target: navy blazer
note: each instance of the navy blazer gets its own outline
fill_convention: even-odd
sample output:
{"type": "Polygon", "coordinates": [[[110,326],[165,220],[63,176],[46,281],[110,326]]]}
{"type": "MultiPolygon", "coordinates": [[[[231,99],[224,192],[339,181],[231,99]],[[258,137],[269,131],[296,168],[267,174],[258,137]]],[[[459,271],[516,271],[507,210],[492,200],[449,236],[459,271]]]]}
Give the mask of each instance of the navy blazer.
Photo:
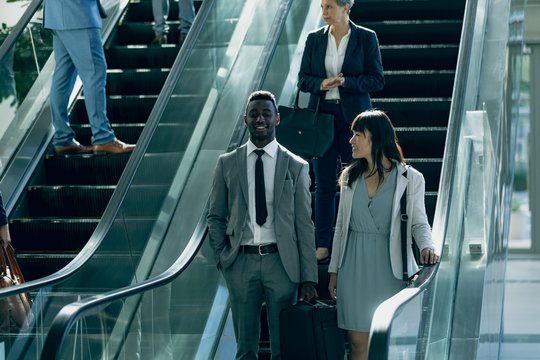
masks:
{"type": "MultiPolygon", "coordinates": [[[[385,83],[382,62],[377,37],[374,31],[357,25],[350,21],[351,32],[341,71],[345,79],[344,85],[339,88],[341,103],[345,121],[350,124],[359,113],[372,108],[369,92],[380,91],[385,83]]],[[[309,108],[315,109],[318,96],[322,102],[327,91],[320,90],[322,81],[326,78],[325,58],[327,47],[329,26],[327,25],[310,33],[307,38],[298,77],[301,91],[310,92],[309,108]]]]}
{"type": "Polygon", "coordinates": [[[7,215],[4,207],[2,198],[2,194],[0,192],[0,226],[6,225],[8,222],[7,215]]]}

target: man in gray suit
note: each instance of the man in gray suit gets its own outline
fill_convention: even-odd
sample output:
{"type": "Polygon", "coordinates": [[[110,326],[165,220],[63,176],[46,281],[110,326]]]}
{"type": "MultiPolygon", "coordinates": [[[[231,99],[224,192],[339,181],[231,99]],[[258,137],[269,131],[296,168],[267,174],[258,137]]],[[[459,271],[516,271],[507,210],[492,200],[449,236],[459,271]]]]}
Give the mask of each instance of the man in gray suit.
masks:
{"type": "Polygon", "coordinates": [[[55,129],[53,140],[54,151],[58,154],[95,152],[100,153],[122,153],[129,152],[134,149],[134,145],[126,144],[116,139],[106,114],[106,98],[105,91],[107,66],[104,55],[100,31],[102,24],[100,13],[105,13],[98,0],[44,0],[44,27],[51,30],[53,35],[53,49],[56,62],[50,94],[50,101],[53,125],[55,129]],[[68,105],[69,99],[78,73],[83,84],[86,108],[92,132],[92,147],[82,145],[75,140],[75,134],[69,124],[68,113],[68,105]]]}
{"type": "Polygon", "coordinates": [[[271,344],[272,359],[280,359],[279,328],[279,312],[294,302],[299,286],[298,301],[309,300],[316,297],[317,267],[313,224],[311,218],[311,196],[309,190],[310,179],[307,162],[282,147],[275,139],[275,127],[280,121],[274,96],[265,90],[251,93],[246,109],[245,122],[250,134],[250,139],[246,144],[231,152],[220,156],[215,172],[210,201],[208,221],[210,243],[215,253],[216,262],[226,281],[230,294],[232,315],[237,345],[236,359],[257,359],[260,323],[261,304],[266,301],[271,344]]]}

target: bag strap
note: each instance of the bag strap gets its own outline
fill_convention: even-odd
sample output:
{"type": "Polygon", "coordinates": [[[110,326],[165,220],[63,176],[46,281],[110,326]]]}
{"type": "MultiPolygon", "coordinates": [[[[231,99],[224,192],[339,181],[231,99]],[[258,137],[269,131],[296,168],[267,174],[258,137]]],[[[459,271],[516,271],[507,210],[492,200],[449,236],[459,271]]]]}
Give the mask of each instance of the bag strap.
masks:
{"type": "MultiPolygon", "coordinates": [[[[305,78],[300,79],[300,80],[297,85],[296,94],[295,98],[294,107],[293,107],[295,110],[299,108],[298,102],[299,102],[300,87],[305,80],[305,78]]],[[[315,94],[317,102],[316,109],[316,113],[319,113],[320,98],[317,94],[316,96],[315,94]]]]}
{"type": "Polygon", "coordinates": [[[4,248],[5,252],[7,255],[7,261],[12,275],[18,283],[19,284],[25,283],[22,273],[14,255],[15,253],[14,249],[10,243],[6,248],[4,248]]]}
{"type": "Polygon", "coordinates": [[[5,243],[2,241],[0,241],[0,267],[1,275],[4,276],[9,276],[8,272],[8,268],[7,257],[5,253],[5,250],[3,244],[5,243]]]}
{"type": "MultiPolygon", "coordinates": [[[[402,267],[403,271],[402,276],[403,281],[408,282],[409,280],[407,262],[407,223],[408,217],[406,212],[407,202],[406,196],[407,192],[407,188],[403,193],[400,201],[401,205],[401,243],[402,263],[402,267]]],[[[401,175],[407,177],[407,170],[401,175]]]]}

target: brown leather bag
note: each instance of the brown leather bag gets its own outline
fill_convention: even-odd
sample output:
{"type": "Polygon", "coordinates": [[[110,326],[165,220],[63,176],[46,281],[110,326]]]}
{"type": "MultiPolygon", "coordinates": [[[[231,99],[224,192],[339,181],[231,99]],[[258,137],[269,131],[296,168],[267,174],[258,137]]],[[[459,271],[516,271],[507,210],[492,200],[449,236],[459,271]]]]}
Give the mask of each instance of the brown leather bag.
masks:
{"type": "MultiPolygon", "coordinates": [[[[27,292],[6,297],[0,299],[0,333],[16,333],[27,328],[33,317],[31,313],[32,301],[27,292]]],[[[15,258],[13,246],[9,245],[5,249],[2,241],[0,241],[0,288],[4,288],[23,283],[24,279],[15,258]]]]}

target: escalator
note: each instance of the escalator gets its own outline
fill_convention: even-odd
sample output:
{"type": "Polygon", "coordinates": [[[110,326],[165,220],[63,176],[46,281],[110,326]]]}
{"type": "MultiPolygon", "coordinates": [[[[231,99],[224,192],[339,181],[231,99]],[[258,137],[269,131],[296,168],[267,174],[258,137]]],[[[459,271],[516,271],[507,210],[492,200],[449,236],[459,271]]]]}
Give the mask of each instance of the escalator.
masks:
{"type": "MultiPolygon", "coordinates": [[[[56,155],[49,147],[42,161],[36,168],[26,186],[27,190],[22,194],[10,215],[10,229],[15,242],[19,262],[27,281],[47,276],[62,268],[71,261],[84,246],[95,229],[108,203],[130,155],[122,154],[98,155],[94,154],[76,155],[56,155]]],[[[148,46],[153,36],[152,23],[151,0],[129,3],[112,34],[105,43],[105,54],[108,66],[107,75],[107,113],[116,137],[128,143],[136,143],[179,50],[179,44],[148,46]]],[[[84,144],[90,144],[91,131],[84,103],[84,95],[80,93],[72,107],[69,118],[78,140],[84,144]]],[[[177,31],[178,19],[177,2],[171,12],[172,40],[177,31]]],[[[198,8],[201,2],[196,2],[198,8]]]]}
{"type": "MultiPolygon", "coordinates": [[[[39,344],[31,348],[43,358],[64,358],[76,353],[78,358],[132,358],[137,355],[155,358],[229,358],[234,351],[226,288],[212,261],[212,253],[204,239],[204,213],[213,170],[219,154],[242,143],[245,139],[241,117],[244,100],[252,89],[265,88],[275,93],[283,105],[292,103],[302,44],[308,31],[318,26],[319,3],[310,5],[283,1],[277,9],[265,7],[265,18],[257,18],[257,4],[247,2],[243,5],[215,0],[207,20],[208,28],[202,30],[178,82],[156,128],[155,139],[165,139],[169,124],[178,124],[181,109],[195,109],[187,115],[196,121],[183,150],[173,146],[152,158],[152,150],[164,144],[151,141],[111,226],[97,231],[106,234],[96,254],[110,256],[123,247],[141,251],[121,252],[131,263],[131,270],[124,272],[118,264],[107,265],[108,274],[130,279],[135,285],[95,296],[89,296],[108,287],[91,288],[93,284],[123,286],[122,282],[99,276],[100,264],[91,260],[80,271],[61,285],[54,285],[54,297],[44,293],[50,289],[43,289],[39,295],[58,306],[80,298],[79,302],[64,306],[55,318],[42,353],[39,344]],[[136,224],[146,220],[137,214],[140,192],[155,188],[156,172],[168,189],[166,201],[160,206],[152,231],[139,235],[136,224]],[[222,36],[219,19],[237,20],[227,42],[216,38],[222,36]],[[187,94],[184,87],[195,80],[200,91],[187,94]],[[155,160],[166,158],[170,160],[154,168],[155,160]],[[199,77],[190,77],[191,68],[198,71],[199,77]],[[277,30],[280,39],[269,40],[277,30]],[[61,291],[71,292],[60,300],[61,291]],[[89,285],[85,290],[79,287],[85,281],[89,285]],[[216,75],[210,80],[200,74],[216,75]],[[251,27],[252,23],[257,23],[257,32],[251,27]]],[[[448,73],[447,68],[405,70],[398,61],[395,66],[385,62],[385,69],[395,67],[387,78],[393,86],[385,93],[373,94],[375,105],[388,111],[396,126],[409,160],[429,177],[430,169],[423,169],[421,163],[443,163],[441,183],[437,199],[437,208],[433,217],[435,241],[449,243],[439,228],[448,226],[459,233],[459,226],[448,225],[444,207],[456,206],[455,215],[464,218],[463,193],[454,190],[466,182],[467,169],[484,170],[458,155],[457,128],[473,126],[462,119],[459,107],[452,105],[445,152],[443,161],[438,160],[440,153],[426,155],[417,148],[415,139],[406,140],[405,123],[409,122],[430,148],[438,145],[430,142],[446,125],[444,118],[449,113],[448,73]],[[417,71],[432,87],[426,92],[411,80],[407,76],[417,71]],[[401,96],[391,90],[401,88],[409,95],[401,96]],[[434,124],[426,123],[436,113],[444,115],[433,117],[434,124]],[[454,192],[458,200],[447,201],[454,192]]],[[[436,269],[430,268],[424,270],[417,286],[395,296],[399,301],[411,294],[413,306],[397,312],[399,304],[378,313],[396,315],[390,326],[386,327],[386,341],[377,341],[382,325],[375,315],[370,358],[415,357],[440,358],[449,343],[438,328],[431,332],[429,326],[446,315],[444,302],[456,295],[442,290],[453,288],[454,280],[438,279],[440,291],[434,304],[431,295],[415,296],[425,292],[423,286],[436,269]],[[434,313],[425,306],[438,306],[434,313]],[[411,330],[421,337],[408,336],[411,330]]],[[[462,50],[462,71],[456,81],[453,100],[464,101],[465,63],[474,56],[462,50]]],[[[378,30],[383,56],[399,50],[405,54],[414,47],[401,44],[383,43],[384,30],[378,30]]],[[[474,180],[499,179],[502,174],[490,172],[498,167],[491,164],[484,174],[474,174],[474,180]]],[[[451,249],[442,254],[457,259],[461,245],[450,242],[451,249]]],[[[467,149],[476,144],[462,145],[479,132],[463,133],[461,148],[467,149]]],[[[443,257],[442,270],[452,272],[454,263],[443,257]]],[[[483,186],[482,194],[496,194],[500,188],[483,186]]],[[[416,46],[420,53],[442,46],[416,46]]],[[[491,114],[484,123],[484,130],[494,125],[491,114]]],[[[47,328],[52,321],[52,314],[44,323],[47,328]]],[[[474,28],[467,17],[467,30],[474,28]]],[[[488,216],[498,212],[489,209],[488,216]]]]}
{"type": "MultiPolygon", "coordinates": [[[[186,249],[174,264],[161,264],[161,272],[153,272],[153,277],[142,283],[98,296],[90,297],[76,304],[64,307],[57,317],[47,340],[47,351],[55,355],[43,355],[43,359],[70,353],[78,341],[89,344],[95,354],[106,354],[110,357],[133,355],[132,351],[149,356],[168,358],[228,358],[235,349],[227,303],[227,290],[212,261],[212,252],[207,242],[201,243],[204,238],[204,210],[211,183],[211,177],[218,155],[227,149],[236,147],[246,140],[242,120],[221,117],[218,123],[211,122],[199,141],[202,143],[193,166],[180,166],[193,172],[185,177],[178,171],[181,181],[185,186],[172,215],[169,228],[160,233],[163,239],[161,254],[157,258],[163,257],[178,237],[180,230],[186,228],[186,216],[198,224],[186,249]],[[99,324],[115,315],[114,327],[96,326],[92,337],[79,331],[90,323],[99,324]],[[220,136],[231,133],[231,125],[235,125],[232,138],[220,136]],[[63,339],[65,345],[58,350],[58,339],[63,339]],[[109,343],[114,344],[115,350],[110,353],[109,343]],[[102,343],[93,340],[99,336],[102,343]]],[[[409,162],[425,173],[428,184],[428,207],[432,221],[443,154],[445,134],[452,92],[464,4],[448,4],[431,1],[417,2],[370,2],[357,3],[359,13],[350,15],[356,22],[378,30],[388,86],[382,92],[373,94],[375,107],[388,111],[396,126],[409,162]],[[421,35],[421,42],[411,43],[407,36],[397,36],[405,32],[421,35]],[[431,58],[433,62],[425,61],[411,61],[418,56],[431,58]],[[394,21],[382,21],[388,9],[394,21]],[[385,26],[393,28],[397,35],[386,30],[385,26]],[[409,57],[410,61],[399,61],[400,57],[409,57]],[[422,5],[427,5],[427,10],[419,11],[422,5]],[[425,153],[426,148],[434,151],[425,153]]],[[[308,4],[291,1],[278,42],[260,87],[272,91],[283,105],[292,103],[303,44],[308,32],[320,25],[319,3],[308,4]]],[[[227,102],[236,102],[240,115],[244,104],[240,95],[236,93],[227,102]]]]}

